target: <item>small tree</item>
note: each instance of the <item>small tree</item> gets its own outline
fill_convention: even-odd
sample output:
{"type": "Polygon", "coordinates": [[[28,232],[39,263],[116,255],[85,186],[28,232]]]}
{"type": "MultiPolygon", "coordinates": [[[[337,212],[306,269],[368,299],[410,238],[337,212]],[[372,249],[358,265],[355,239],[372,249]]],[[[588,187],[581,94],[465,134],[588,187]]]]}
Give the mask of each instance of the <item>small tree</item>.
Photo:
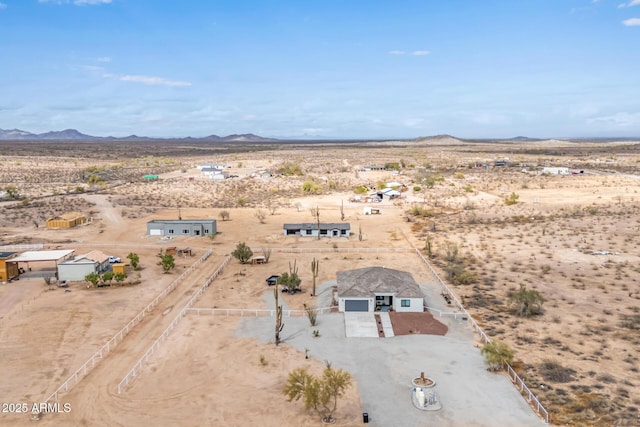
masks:
{"type": "Polygon", "coordinates": [[[114,277],[114,273],[110,271],[106,272],[102,275],[102,280],[105,282],[109,283],[114,277]]]}
{"type": "Polygon", "coordinates": [[[267,263],[269,262],[272,251],[272,248],[268,248],[264,247],[260,249],[264,257],[265,261],[265,263],[267,263]]]}
{"type": "Polygon", "coordinates": [[[326,423],[335,423],[333,415],[337,407],[338,399],[343,396],[352,383],[351,375],[347,372],[340,369],[334,371],[328,363],[321,378],[319,378],[307,372],[306,368],[297,368],[288,375],[287,383],[283,389],[283,394],[287,395],[289,403],[290,401],[302,399],[307,410],[313,409],[321,416],[321,420],[326,423]]]}
{"type": "Polygon", "coordinates": [[[314,257],[311,263],[311,268],[313,280],[312,295],[313,296],[317,295],[316,294],[316,280],[318,276],[319,268],[319,261],[314,257]]]}
{"type": "Polygon", "coordinates": [[[345,220],[344,207],[344,202],[342,199],[340,209],[341,217],[341,221],[343,221],[345,220]]]}
{"type": "Polygon", "coordinates": [[[171,269],[175,268],[175,260],[173,255],[171,254],[159,254],[158,257],[160,258],[160,262],[158,262],[158,265],[161,265],[163,269],[164,274],[167,274],[171,269]]]}
{"type": "Polygon", "coordinates": [[[90,273],[85,276],[85,281],[89,282],[95,287],[97,286],[101,278],[99,274],[95,273],[90,273]]]}
{"type": "Polygon", "coordinates": [[[135,253],[132,252],[128,254],[127,257],[130,261],[131,266],[136,270],[137,270],[139,263],[139,256],[135,253]]]}
{"type": "Polygon", "coordinates": [[[363,235],[361,224],[359,224],[358,231],[358,237],[359,241],[363,241],[364,236],[363,235]]]}
{"type": "Polygon", "coordinates": [[[481,352],[484,356],[486,362],[492,370],[504,369],[507,364],[512,364],[514,357],[514,352],[506,343],[495,340],[485,344],[481,350],[481,352]]]}
{"type": "Polygon", "coordinates": [[[289,293],[294,293],[300,290],[300,286],[301,280],[298,275],[297,261],[294,261],[293,266],[289,261],[289,273],[285,272],[280,275],[277,280],[277,284],[284,286],[286,286],[289,293]]]}
{"type": "Polygon", "coordinates": [[[241,264],[245,264],[253,255],[253,250],[243,242],[239,242],[232,254],[241,264]]]}
{"type": "Polygon", "coordinates": [[[128,276],[124,273],[118,273],[114,274],[114,278],[118,284],[124,281],[127,277],[128,276]]]}
{"type": "Polygon", "coordinates": [[[223,220],[221,221],[227,221],[230,217],[230,213],[226,210],[224,210],[219,213],[219,217],[223,220]]]}
{"type": "Polygon", "coordinates": [[[305,304],[303,304],[304,309],[311,326],[316,326],[317,322],[317,320],[318,310],[308,306],[305,304]]]}
{"type": "Polygon", "coordinates": [[[264,225],[266,216],[265,212],[259,209],[255,211],[255,217],[256,217],[262,225],[263,223],[264,225]]]}
{"type": "Polygon", "coordinates": [[[532,289],[527,289],[525,285],[521,284],[519,289],[513,292],[509,297],[509,301],[514,310],[515,314],[522,317],[529,317],[543,313],[542,306],[544,302],[544,299],[540,292],[532,289]]]}

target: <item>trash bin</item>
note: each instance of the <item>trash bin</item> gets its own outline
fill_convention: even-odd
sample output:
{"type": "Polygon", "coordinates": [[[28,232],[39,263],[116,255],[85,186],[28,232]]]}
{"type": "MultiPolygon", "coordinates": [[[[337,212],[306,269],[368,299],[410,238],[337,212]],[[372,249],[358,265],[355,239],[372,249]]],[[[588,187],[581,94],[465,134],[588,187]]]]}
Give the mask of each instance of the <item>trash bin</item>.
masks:
{"type": "Polygon", "coordinates": [[[363,415],[363,423],[368,423],[369,421],[369,414],[366,412],[364,412],[363,415]]]}

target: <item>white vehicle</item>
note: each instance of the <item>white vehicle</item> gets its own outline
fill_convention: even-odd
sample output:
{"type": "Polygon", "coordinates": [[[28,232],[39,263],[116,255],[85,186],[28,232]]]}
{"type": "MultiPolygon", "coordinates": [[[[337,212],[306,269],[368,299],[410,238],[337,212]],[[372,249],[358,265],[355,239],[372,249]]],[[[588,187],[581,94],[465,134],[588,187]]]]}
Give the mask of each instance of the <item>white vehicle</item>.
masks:
{"type": "Polygon", "coordinates": [[[109,259],[109,263],[122,263],[121,258],[113,256],[110,256],[109,259]]]}

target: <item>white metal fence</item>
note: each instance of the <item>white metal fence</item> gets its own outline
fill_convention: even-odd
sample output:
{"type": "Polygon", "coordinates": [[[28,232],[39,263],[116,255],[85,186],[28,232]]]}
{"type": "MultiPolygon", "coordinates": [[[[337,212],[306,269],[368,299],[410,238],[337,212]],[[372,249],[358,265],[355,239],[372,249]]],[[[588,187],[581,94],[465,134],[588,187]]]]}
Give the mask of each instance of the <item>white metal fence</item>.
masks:
{"type": "Polygon", "coordinates": [[[156,341],[151,345],[140,359],[136,362],[132,368],[118,384],[118,394],[121,394],[123,389],[135,378],[142,368],[144,363],[148,362],[152,355],[159,349],[161,342],[167,339],[170,334],[190,308],[203,293],[233,257],[229,254],[216,270],[208,277],[203,285],[190,299],[156,341]]]}
{"type": "Polygon", "coordinates": [[[165,297],[176,288],[178,284],[184,280],[190,273],[210,256],[213,251],[209,250],[187,270],[186,270],[168,286],[150,303],[136,316],[132,319],[104,345],[95,353],[79,368],[59,387],[45,400],[45,404],[58,399],[58,395],[62,392],[67,392],[72,386],[76,384],[126,336],[132,328],[136,325],[165,297]]]}
{"type": "MultiPolygon", "coordinates": [[[[474,331],[478,333],[482,339],[483,343],[489,343],[492,341],[485,332],[469,314],[455,294],[451,290],[440,277],[427,260],[423,256],[418,249],[414,249],[416,253],[436,278],[445,291],[470,322],[474,331]]],[[[512,381],[537,413],[541,416],[546,423],[549,423],[549,416],[548,412],[535,396],[509,364],[507,364],[507,372],[512,381]]]]}
{"type": "Polygon", "coordinates": [[[270,248],[274,251],[288,253],[317,253],[340,252],[353,252],[351,253],[368,252],[372,253],[381,252],[413,252],[416,250],[413,248],[349,248],[345,247],[325,248],[270,248]]]}
{"type": "MultiPolygon", "coordinates": [[[[189,314],[219,316],[261,317],[274,317],[276,309],[259,309],[223,308],[188,308],[184,313],[189,314]]],[[[307,314],[306,310],[283,310],[283,317],[297,317],[306,316],[307,314]]],[[[338,307],[324,307],[322,308],[315,308],[316,314],[323,315],[336,311],[337,312],[338,307]]]]}
{"type": "Polygon", "coordinates": [[[44,245],[42,244],[18,244],[16,245],[8,245],[0,246],[0,251],[24,251],[39,250],[43,249],[44,245]]]}

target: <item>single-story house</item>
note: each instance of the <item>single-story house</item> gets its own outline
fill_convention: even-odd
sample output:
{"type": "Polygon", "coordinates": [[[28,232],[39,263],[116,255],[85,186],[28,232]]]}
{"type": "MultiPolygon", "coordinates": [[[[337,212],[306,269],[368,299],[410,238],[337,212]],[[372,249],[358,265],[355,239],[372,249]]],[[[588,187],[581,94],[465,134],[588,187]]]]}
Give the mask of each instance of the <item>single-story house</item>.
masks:
{"type": "Polygon", "coordinates": [[[202,171],[205,169],[223,169],[227,168],[227,166],[223,164],[208,163],[205,163],[197,165],[197,168],[202,171]]]}
{"type": "Polygon", "coordinates": [[[319,235],[322,237],[349,237],[350,233],[350,223],[320,223],[318,228],[318,223],[296,223],[294,224],[284,224],[284,236],[311,236],[316,237],[319,235]]]}
{"type": "Polygon", "coordinates": [[[147,234],[153,236],[211,236],[217,234],[217,225],[216,220],[210,219],[188,219],[184,220],[152,220],[147,222],[147,234]]]}
{"type": "Polygon", "coordinates": [[[16,263],[6,262],[17,256],[17,252],[0,252],[0,282],[5,282],[19,276],[18,264],[16,263]]]}
{"type": "Polygon", "coordinates": [[[401,192],[393,189],[391,188],[384,188],[386,189],[380,190],[377,193],[378,197],[383,199],[386,198],[390,200],[393,199],[398,198],[401,196],[401,192]]]}
{"type": "Polygon", "coordinates": [[[424,312],[424,296],[419,286],[415,281],[410,273],[383,267],[367,267],[358,269],[339,272],[337,274],[339,312],[352,311],[372,312],[377,310],[384,311],[393,310],[399,312],[424,312]]]}
{"type": "Polygon", "coordinates": [[[109,256],[98,250],[94,250],[84,255],[78,255],[70,259],[68,259],[58,264],[58,280],[75,281],[80,281],[84,280],[85,276],[92,273],[100,274],[108,270],[110,266],[109,261],[109,256]]]}
{"type": "Polygon", "coordinates": [[[570,174],[569,169],[568,167],[543,167],[542,174],[555,175],[568,175],[570,174]]]}
{"type": "Polygon", "coordinates": [[[374,164],[367,164],[369,165],[364,165],[363,169],[366,171],[379,170],[384,170],[386,169],[384,165],[374,164]]]}
{"type": "Polygon", "coordinates": [[[69,228],[86,223],[87,219],[85,215],[79,212],[70,212],[46,220],[46,228],[69,228]]]}

